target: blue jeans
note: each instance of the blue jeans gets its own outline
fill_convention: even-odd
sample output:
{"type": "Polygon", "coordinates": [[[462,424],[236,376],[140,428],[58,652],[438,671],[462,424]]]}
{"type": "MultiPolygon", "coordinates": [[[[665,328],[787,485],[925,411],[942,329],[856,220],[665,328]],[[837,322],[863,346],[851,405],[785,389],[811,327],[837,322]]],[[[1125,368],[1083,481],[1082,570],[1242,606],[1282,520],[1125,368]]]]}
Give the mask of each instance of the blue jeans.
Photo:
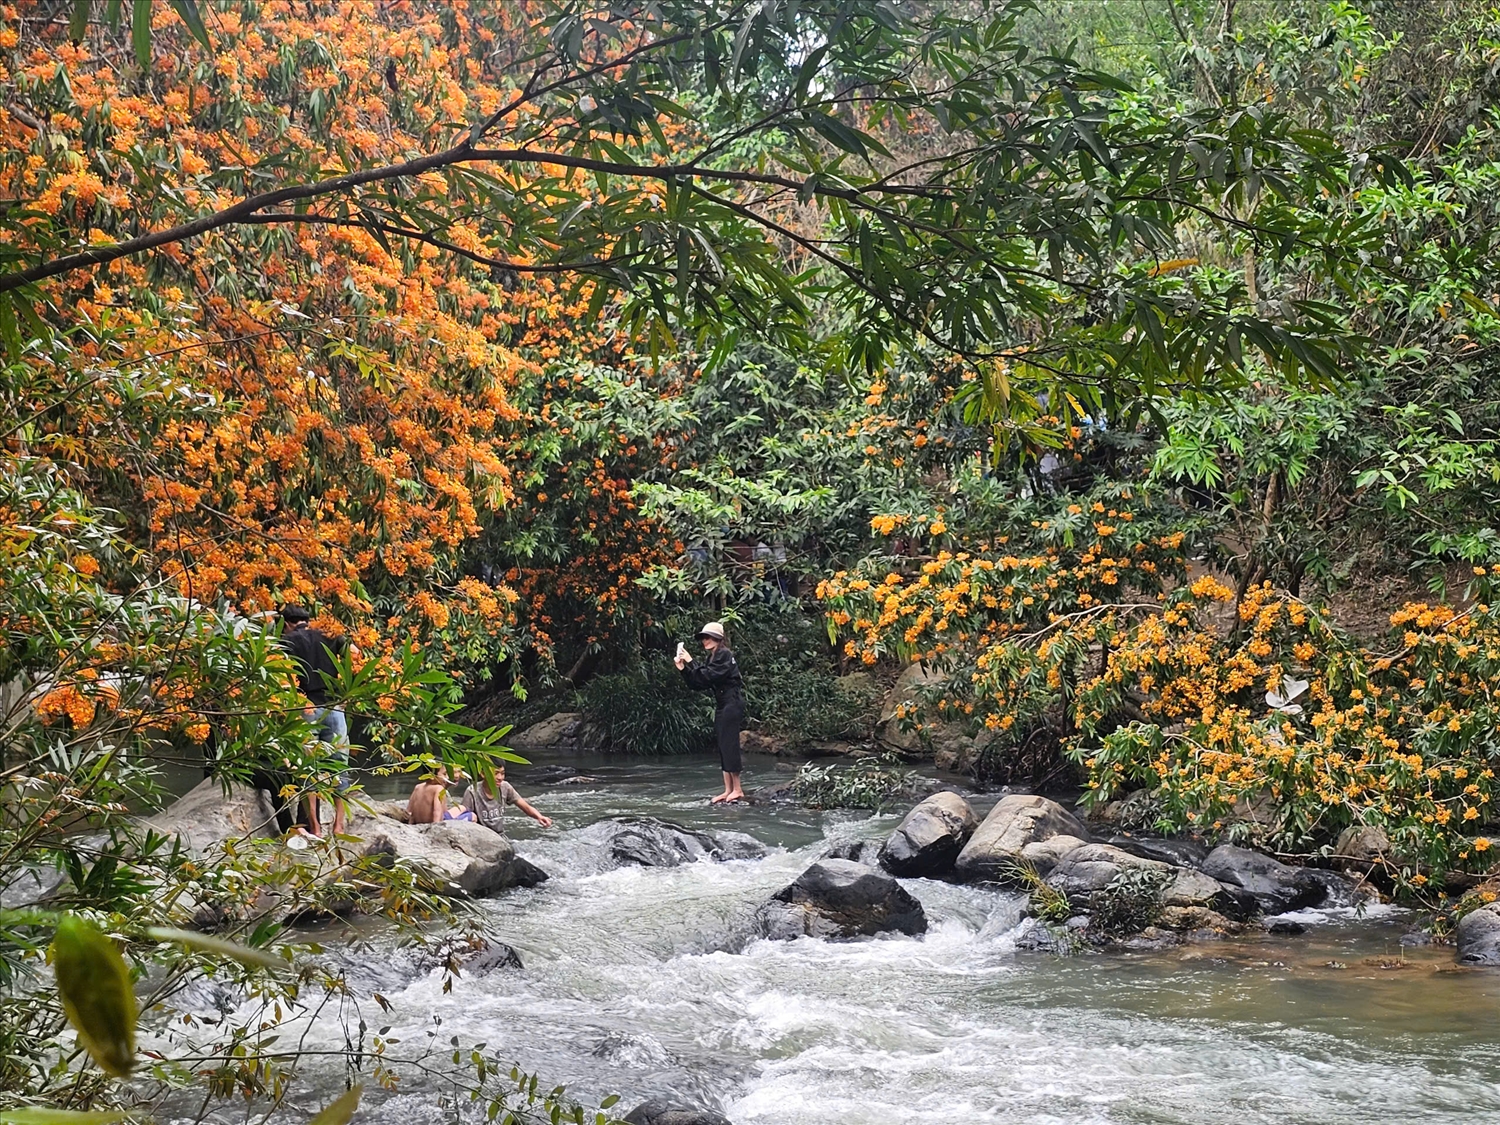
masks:
{"type": "MultiPolygon", "coordinates": [[[[317,732],[319,740],[328,744],[333,748],[335,756],[339,758],[347,765],[349,760],[347,719],[343,711],[335,706],[314,706],[305,711],[305,717],[317,732]]],[[[352,784],[350,772],[346,769],[336,774],[337,792],[341,794],[348,792],[352,784]]]]}

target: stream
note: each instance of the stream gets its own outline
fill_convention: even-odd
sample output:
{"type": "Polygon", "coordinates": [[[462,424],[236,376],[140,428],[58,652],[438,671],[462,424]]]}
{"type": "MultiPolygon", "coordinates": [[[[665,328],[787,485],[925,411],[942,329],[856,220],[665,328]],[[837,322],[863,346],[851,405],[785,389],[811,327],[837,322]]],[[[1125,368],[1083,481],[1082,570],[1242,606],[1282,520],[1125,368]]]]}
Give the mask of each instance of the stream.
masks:
{"type": "MultiPolygon", "coordinates": [[[[1451,948],[1402,948],[1414,916],[1379,906],[1364,916],[1303,913],[1306,935],[1194,945],[1152,954],[1019,955],[1009,936],[1019,917],[1019,895],[921,880],[904,881],[928,912],[929,934],[846,943],[754,941],[740,953],[721,952],[757,904],[798,875],[834,839],[885,836],[899,819],[776,807],[709,808],[705,798],[719,787],[716,764],[706,759],[567,759],[562,762],[599,779],[588,784],[533,785],[519,766],[510,780],[557,824],[547,831],[513,812],[517,851],[549,871],[549,883],[476,903],[486,931],[518,949],[526,969],[457,979],[446,995],[439,970],[412,979],[381,953],[381,934],[365,935],[374,953],[349,959],[355,987],[380,989],[392,1005],[390,1034],[412,1047],[434,1029],[542,1076],[586,1100],[621,1093],[620,1114],[651,1095],[716,1108],[738,1125],[916,1125],[920,1123],[1034,1123],[1038,1125],[1467,1122],[1500,1117],[1500,974],[1454,969],[1451,948]],[[765,859],[654,869],[603,869],[598,821],[626,814],[749,833],[774,849],[765,859]]],[[[449,1120],[413,1073],[382,1103],[370,1098],[360,1121],[401,1123],[449,1120]]],[[[773,772],[769,760],[751,764],[746,784],[757,784],[773,772]]],[[[311,1028],[310,1043],[339,1034],[330,1019],[311,1028]]]]}

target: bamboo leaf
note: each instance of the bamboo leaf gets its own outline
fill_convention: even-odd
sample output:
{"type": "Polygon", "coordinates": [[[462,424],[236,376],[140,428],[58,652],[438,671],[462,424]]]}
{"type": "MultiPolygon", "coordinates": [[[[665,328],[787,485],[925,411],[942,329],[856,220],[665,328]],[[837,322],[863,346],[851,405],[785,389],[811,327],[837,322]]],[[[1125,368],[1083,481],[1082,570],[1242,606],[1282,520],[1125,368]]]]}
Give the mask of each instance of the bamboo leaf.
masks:
{"type": "Polygon", "coordinates": [[[170,5],[183,21],[190,32],[206,50],[212,52],[212,45],[205,25],[198,10],[197,0],[169,0],[170,5]]]}
{"type": "Polygon", "coordinates": [[[137,1007],[129,972],[115,943],[90,924],[71,914],[59,924],[51,949],[54,970],[65,1015],[93,1060],[105,1071],[119,1078],[128,1077],[134,1066],[137,1007]]]}
{"type": "Polygon", "coordinates": [[[308,1125],[348,1125],[358,1107],[362,1093],[362,1085],[356,1085],[323,1109],[310,1120],[308,1125]]]}
{"type": "Polygon", "coordinates": [[[143,69],[149,68],[151,61],[151,37],[152,0],[133,0],[131,28],[132,40],[136,61],[143,69]]]}
{"type": "Polygon", "coordinates": [[[151,927],[144,931],[146,936],[156,941],[177,944],[199,951],[228,957],[247,965],[278,969],[288,968],[288,961],[273,954],[224,939],[192,931],[163,927],[151,927]]]}

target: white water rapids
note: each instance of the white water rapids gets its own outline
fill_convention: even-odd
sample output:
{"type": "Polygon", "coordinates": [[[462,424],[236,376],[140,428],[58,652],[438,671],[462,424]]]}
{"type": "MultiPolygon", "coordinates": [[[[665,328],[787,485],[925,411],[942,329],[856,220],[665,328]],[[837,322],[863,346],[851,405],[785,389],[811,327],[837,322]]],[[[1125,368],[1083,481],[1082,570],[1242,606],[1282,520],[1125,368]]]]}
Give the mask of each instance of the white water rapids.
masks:
{"type": "MultiPolygon", "coordinates": [[[[846,943],[754,941],[738,953],[722,952],[753,908],[818,857],[829,835],[883,836],[897,817],[854,819],[793,809],[709,810],[703,799],[717,781],[710,762],[671,760],[596,764],[599,784],[533,787],[519,768],[512,779],[558,826],[546,832],[516,816],[517,850],[550,872],[551,882],[477,904],[487,931],[519,950],[526,968],[458,979],[446,994],[438,970],[411,981],[376,950],[350,972],[356,987],[380,987],[394,1011],[371,1016],[411,1047],[436,1027],[441,1044],[453,1035],[591,1101],[619,1092],[618,1113],[653,1095],[716,1108],[738,1125],[897,1125],[1012,1123],[1043,1125],[1249,1125],[1255,1123],[1471,1122],[1500,1119],[1500,975],[1451,971],[1452,950],[1401,950],[1410,917],[1317,918],[1306,936],[1191,946],[1155,954],[1086,954],[1068,958],[1016,953],[1009,936],[1020,909],[1017,896],[920,880],[905,881],[928,912],[928,935],[846,943]],[[599,820],[627,813],[748,832],[775,849],[763,860],[602,870],[599,820]]],[[[371,1096],[359,1120],[393,1124],[453,1120],[413,1073],[383,1102],[371,1096]]],[[[309,1038],[336,1044],[330,1020],[309,1038]]]]}

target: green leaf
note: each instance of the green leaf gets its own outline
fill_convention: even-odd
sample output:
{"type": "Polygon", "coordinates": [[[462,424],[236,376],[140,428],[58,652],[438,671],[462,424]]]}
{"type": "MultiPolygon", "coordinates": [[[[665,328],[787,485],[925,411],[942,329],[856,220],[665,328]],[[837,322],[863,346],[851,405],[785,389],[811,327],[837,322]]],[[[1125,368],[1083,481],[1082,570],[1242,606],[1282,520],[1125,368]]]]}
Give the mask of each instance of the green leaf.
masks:
{"type": "Polygon", "coordinates": [[[170,5],[187,26],[190,32],[206,50],[212,52],[212,45],[198,9],[197,0],[169,0],[170,5]]]}
{"type": "Polygon", "coordinates": [[[136,60],[143,69],[149,68],[151,61],[151,36],[152,0],[133,0],[131,28],[132,40],[136,60]]]}
{"type": "Polygon", "coordinates": [[[112,1125],[116,1122],[129,1120],[131,1115],[124,1110],[104,1111],[81,1111],[42,1107],[18,1107],[0,1110],[0,1125],[112,1125]]]}
{"type": "Polygon", "coordinates": [[[308,1125],[348,1125],[358,1107],[362,1093],[362,1085],[356,1085],[323,1109],[311,1119],[308,1125]]]}
{"type": "Polygon", "coordinates": [[[71,914],[60,922],[50,951],[64,1013],[93,1060],[108,1073],[121,1078],[128,1077],[134,1067],[136,1025],[138,1013],[130,975],[116,944],[92,925],[71,914]]]}
{"type": "Polygon", "coordinates": [[[144,931],[145,935],[154,941],[178,944],[199,951],[228,957],[247,965],[278,969],[287,968],[289,964],[287,960],[270,953],[206,934],[167,927],[150,927],[144,931]]]}
{"type": "Polygon", "coordinates": [[[80,43],[86,32],[90,12],[91,0],[75,0],[69,27],[69,34],[71,41],[75,44],[80,43]]]}

